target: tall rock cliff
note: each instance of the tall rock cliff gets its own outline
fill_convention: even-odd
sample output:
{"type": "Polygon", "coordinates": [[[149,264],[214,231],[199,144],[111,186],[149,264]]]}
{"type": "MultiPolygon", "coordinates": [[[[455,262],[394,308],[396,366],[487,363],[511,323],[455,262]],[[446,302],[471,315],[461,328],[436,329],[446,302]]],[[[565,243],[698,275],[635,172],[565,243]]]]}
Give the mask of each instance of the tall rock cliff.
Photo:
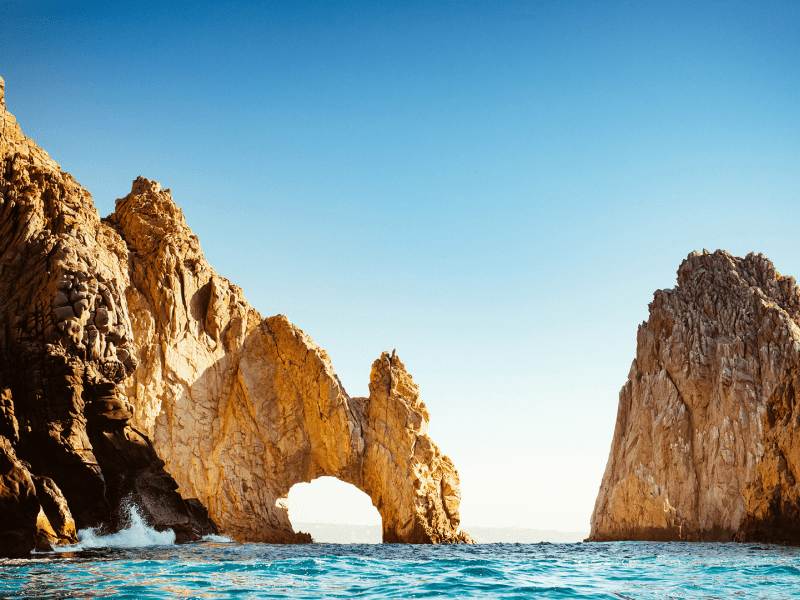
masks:
{"type": "Polygon", "coordinates": [[[780,525],[797,516],[799,497],[794,477],[800,467],[800,447],[794,433],[800,421],[794,403],[800,347],[800,292],[793,277],[781,276],[763,255],[750,254],[742,259],[720,251],[690,254],[678,269],[678,286],[655,292],[648,321],[639,326],[636,357],[620,394],[617,421],[609,459],[592,516],[590,540],[667,540],[712,541],[748,540],[785,541],[792,538],[780,525]]]}
{"type": "Polygon", "coordinates": [[[110,530],[123,525],[125,504],[134,503],[153,527],[175,530],[179,540],[195,539],[217,528],[240,541],[305,542],[311,537],[293,532],[284,502],[291,485],[327,474],[348,481],[369,494],[383,518],[384,541],[427,543],[470,541],[458,528],[459,483],[456,469],[425,434],[429,416],[417,388],[396,355],[385,354],[373,365],[369,398],[349,398],[334,372],[327,353],[281,315],[265,319],[246,303],[241,289],[214,273],[168,191],[141,176],[107,219],[100,219],[89,193],[23,133],[3,103],[0,141],[0,503],[19,517],[0,524],[0,554],[23,554],[35,546],[74,541],[75,527],[102,526],[110,530]]]}
{"type": "Polygon", "coordinates": [[[120,506],[133,502],[154,527],[174,530],[179,540],[196,539],[215,530],[200,502],[183,498],[148,439],[131,423],[133,408],[122,393],[122,384],[138,368],[132,354],[132,327],[124,293],[130,284],[128,251],[119,235],[101,221],[89,195],[80,185],[20,130],[13,116],[2,105],[0,135],[0,395],[2,399],[0,434],[8,444],[0,443],[1,469],[18,482],[16,493],[6,486],[4,500],[9,507],[25,494],[27,507],[38,507],[35,529],[20,519],[4,554],[24,554],[35,540],[35,546],[75,541],[75,528],[93,527],[119,528],[128,515],[120,506]]]}
{"type": "Polygon", "coordinates": [[[426,434],[429,415],[410,376],[396,356],[384,354],[372,367],[369,398],[350,398],[336,376],[327,353],[282,315],[264,319],[246,302],[241,289],[216,274],[204,258],[179,209],[159,184],[139,177],[129,195],[117,201],[116,210],[106,221],[122,238],[130,254],[130,284],[125,293],[133,330],[131,356],[140,366],[125,382],[126,393],[135,410],[135,421],[150,437],[183,491],[202,500],[222,530],[238,539],[268,542],[307,541],[307,536],[293,533],[284,500],[293,484],[331,475],[354,485],[369,495],[383,518],[384,542],[448,542],[469,540],[465,534],[458,532],[460,492],[457,471],[426,434]]]}

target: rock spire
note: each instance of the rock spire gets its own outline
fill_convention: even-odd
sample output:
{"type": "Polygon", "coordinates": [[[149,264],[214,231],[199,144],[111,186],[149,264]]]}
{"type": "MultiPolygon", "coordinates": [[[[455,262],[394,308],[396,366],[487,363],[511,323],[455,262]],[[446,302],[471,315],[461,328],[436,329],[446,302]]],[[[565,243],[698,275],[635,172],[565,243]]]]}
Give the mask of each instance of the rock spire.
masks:
{"type": "Polygon", "coordinates": [[[794,478],[800,465],[800,445],[793,440],[797,417],[794,403],[800,347],[800,294],[794,278],[780,275],[770,261],[759,253],[738,258],[721,251],[690,254],[678,269],[678,286],[655,292],[648,321],[639,326],[636,357],[620,394],[616,427],[607,466],[592,516],[590,540],[659,540],[726,541],[737,539],[776,541],[790,539],[775,526],[797,515],[794,478]]]}

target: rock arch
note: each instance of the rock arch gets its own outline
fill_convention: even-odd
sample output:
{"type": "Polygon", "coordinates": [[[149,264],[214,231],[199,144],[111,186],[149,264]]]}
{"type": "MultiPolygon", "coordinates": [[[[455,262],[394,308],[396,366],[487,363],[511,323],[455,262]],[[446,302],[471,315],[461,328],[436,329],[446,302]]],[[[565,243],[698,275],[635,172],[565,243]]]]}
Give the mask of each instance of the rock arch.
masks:
{"type": "Polygon", "coordinates": [[[179,209],[158,183],[138,178],[128,196],[117,201],[116,210],[107,220],[133,253],[130,284],[125,293],[133,327],[134,355],[141,365],[124,383],[135,410],[135,422],[152,436],[154,445],[184,493],[202,500],[221,529],[237,539],[268,542],[302,542],[308,539],[293,532],[283,501],[294,484],[327,475],[352,484],[369,495],[382,517],[384,542],[441,543],[471,541],[468,535],[458,531],[460,494],[458,474],[451,460],[426,436],[429,415],[416,385],[395,353],[384,352],[372,365],[368,398],[350,398],[336,376],[327,353],[283,315],[263,319],[244,299],[241,289],[216,274],[204,258],[179,209]]]}
{"type": "MultiPolygon", "coordinates": [[[[426,434],[429,416],[417,387],[396,355],[385,353],[372,365],[369,398],[350,398],[335,375],[327,353],[282,315],[264,319],[245,300],[241,289],[214,273],[171,195],[156,182],[139,177],[108,219],[99,218],[90,194],[23,133],[0,102],[0,323],[0,378],[9,381],[14,400],[4,392],[0,429],[12,437],[19,417],[19,452],[38,456],[33,465],[65,487],[63,496],[52,486],[53,503],[37,495],[29,508],[53,506],[74,509],[76,523],[113,525],[114,505],[125,491],[135,494],[158,526],[173,528],[186,540],[215,529],[203,506],[226,534],[243,541],[286,542],[310,541],[292,530],[283,500],[293,484],[327,474],[357,486],[371,497],[383,518],[383,541],[420,543],[469,542],[469,535],[458,531],[460,491],[457,471],[426,434]],[[64,475],[66,460],[74,473],[64,475]],[[37,443],[39,436],[54,448],[37,443]]],[[[51,525],[70,516],[51,509],[51,525]]],[[[11,440],[0,454],[12,456],[16,442],[11,440]]],[[[27,541],[18,548],[23,554],[32,542],[27,541]]],[[[18,493],[10,503],[23,505],[18,493]]]]}

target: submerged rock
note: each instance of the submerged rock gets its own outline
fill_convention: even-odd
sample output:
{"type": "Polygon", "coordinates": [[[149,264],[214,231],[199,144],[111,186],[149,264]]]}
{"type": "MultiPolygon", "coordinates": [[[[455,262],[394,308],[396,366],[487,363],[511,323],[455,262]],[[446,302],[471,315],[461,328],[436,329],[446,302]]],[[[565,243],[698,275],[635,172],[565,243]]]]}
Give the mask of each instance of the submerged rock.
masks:
{"type": "Polygon", "coordinates": [[[712,541],[749,540],[778,541],[799,539],[797,526],[787,527],[798,517],[795,475],[800,467],[800,446],[793,437],[800,418],[795,412],[794,396],[800,345],[800,292],[793,277],[781,276],[762,254],[738,258],[720,250],[690,254],[678,269],[678,284],[674,289],[656,291],[648,320],[639,327],[636,353],[627,382],[620,392],[617,421],[609,459],[592,516],[590,540],[663,540],[712,541]]]}
{"type": "Polygon", "coordinates": [[[109,533],[122,527],[129,503],[135,504],[150,527],[174,530],[178,541],[188,541],[219,530],[238,540],[288,543],[312,541],[309,535],[293,532],[284,502],[292,485],[324,475],[339,477],[368,493],[384,518],[384,541],[426,543],[471,541],[458,527],[459,483],[456,469],[426,435],[428,413],[412,380],[397,357],[386,353],[373,365],[369,398],[350,398],[335,375],[327,353],[281,315],[264,320],[245,300],[240,288],[214,273],[169,192],[155,182],[139,177],[108,219],[100,219],[88,192],[21,131],[13,116],[1,107],[0,144],[0,380],[9,389],[0,399],[0,432],[9,456],[23,456],[27,464],[8,457],[8,484],[0,484],[0,493],[20,515],[37,514],[9,525],[0,523],[0,536],[19,530],[19,549],[42,537],[57,543],[73,540],[75,528],[98,527],[109,533]]]}

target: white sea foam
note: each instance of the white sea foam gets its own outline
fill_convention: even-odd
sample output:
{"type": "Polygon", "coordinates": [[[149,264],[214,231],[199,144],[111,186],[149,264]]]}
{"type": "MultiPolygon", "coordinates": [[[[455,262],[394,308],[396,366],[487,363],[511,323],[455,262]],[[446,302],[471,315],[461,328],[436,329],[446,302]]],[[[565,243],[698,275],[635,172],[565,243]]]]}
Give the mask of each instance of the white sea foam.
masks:
{"type": "Polygon", "coordinates": [[[101,536],[94,528],[85,529],[78,531],[78,544],[59,546],[54,547],[56,552],[71,552],[91,548],[115,547],[122,548],[134,548],[152,546],[160,546],[175,545],[175,533],[171,530],[160,532],[148,526],[144,521],[135,506],[129,504],[128,513],[130,526],[115,533],[101,536]]]}

